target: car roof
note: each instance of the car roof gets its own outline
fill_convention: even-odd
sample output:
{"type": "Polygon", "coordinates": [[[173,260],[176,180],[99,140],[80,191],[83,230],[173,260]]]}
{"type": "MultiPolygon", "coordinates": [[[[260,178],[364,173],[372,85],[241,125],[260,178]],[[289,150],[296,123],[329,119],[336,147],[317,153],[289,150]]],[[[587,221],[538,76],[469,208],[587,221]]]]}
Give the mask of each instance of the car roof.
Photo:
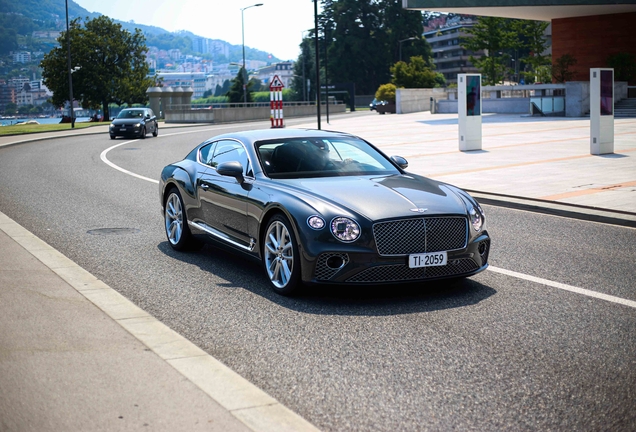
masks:
{"type": "Polygon", "coordinates": [[[219,139],[232,138],[238,139],[247,144],[253,145],[257,141],[282,139],[297,138],[306,138],[319,137],[323,138],[350,137],[354,137],[353,135],[346,133],[313,129],[298,129],[277,128],[265,129],[243,131],[224,134],[213,137],[205,142],[215,141],[219,139]]]}

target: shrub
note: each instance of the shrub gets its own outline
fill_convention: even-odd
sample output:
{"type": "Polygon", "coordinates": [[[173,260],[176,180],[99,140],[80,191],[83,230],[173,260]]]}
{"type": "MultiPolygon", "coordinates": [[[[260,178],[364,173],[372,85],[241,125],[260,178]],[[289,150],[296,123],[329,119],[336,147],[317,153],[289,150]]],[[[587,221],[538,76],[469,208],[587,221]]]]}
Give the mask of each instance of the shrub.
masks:
{"type": "Polygon", "coordinates": [[[390,103],[395,103],[396,99],[396,85],[389,83],[380,85],[378,89],[375,94],[375,98],[380,101],[386,101],[390,103]]]}

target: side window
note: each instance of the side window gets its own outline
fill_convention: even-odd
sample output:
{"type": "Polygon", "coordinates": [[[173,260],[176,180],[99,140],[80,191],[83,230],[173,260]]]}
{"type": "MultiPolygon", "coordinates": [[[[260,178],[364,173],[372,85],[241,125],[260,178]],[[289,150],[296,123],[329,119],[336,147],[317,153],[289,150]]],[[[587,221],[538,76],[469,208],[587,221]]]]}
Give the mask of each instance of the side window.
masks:
{"type": "Polygon", "coordinates": [[[211,166],[215,168],[221,163],[231,161],[236,161],[240,162],[244,169],[244,175],[247,169],[252,169],[248,167],[248,158],[244,147],[239,143],[235,141],[225,140],[221,140],[216,143],[216,148],[214,152],[214,156],[212,161],[211,166]]]}
{"type": "Polygon", "coordinates": [[[209,143],[201,148],[199,152],[199,161],[204,164],[207,165],[211,166],[212,162],[212,158],[214,153],[214,148],[216,143],[209,143]]]}

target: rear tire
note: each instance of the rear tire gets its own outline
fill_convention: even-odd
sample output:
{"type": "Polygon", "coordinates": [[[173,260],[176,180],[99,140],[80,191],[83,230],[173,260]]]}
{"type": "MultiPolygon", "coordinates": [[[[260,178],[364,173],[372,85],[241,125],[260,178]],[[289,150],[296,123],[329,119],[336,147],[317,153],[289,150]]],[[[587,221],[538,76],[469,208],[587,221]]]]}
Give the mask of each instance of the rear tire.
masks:
{"type": "Polygon", "coordinates": [[[292,225],[286,216],[279,214],[275,214],[268,222],[263,239],[263,264],[271,287],[274,292],[283,295],[290,295],[298,289],[301,284],[300,275],[301,271],[300,266],[300,258],[296,241],[292,225]]]}

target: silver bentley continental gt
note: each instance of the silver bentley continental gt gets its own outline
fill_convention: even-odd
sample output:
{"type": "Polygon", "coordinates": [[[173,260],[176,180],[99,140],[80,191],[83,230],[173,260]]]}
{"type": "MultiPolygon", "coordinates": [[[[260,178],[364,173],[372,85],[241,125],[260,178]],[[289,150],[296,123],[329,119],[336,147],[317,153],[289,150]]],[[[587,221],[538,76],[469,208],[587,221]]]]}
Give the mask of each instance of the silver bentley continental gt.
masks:
{"type": "Polygon", "coordinates": [[[183,160],[171,164],[162,169],[159,192],[168,243],[176,250],[192,249],[202,235],[261,261],[272,290],[288,296],[304,284],[363,284],[374,285],[462,278],[477,274],[487,268],[490,243],[482,208],[468,193],[456,187],[408,172],[406,159],[398,156],[388,157],[367,141],[350,134],[317,130],[268,129],[233,133],[216,136],[196,146],[183,160]]]}

